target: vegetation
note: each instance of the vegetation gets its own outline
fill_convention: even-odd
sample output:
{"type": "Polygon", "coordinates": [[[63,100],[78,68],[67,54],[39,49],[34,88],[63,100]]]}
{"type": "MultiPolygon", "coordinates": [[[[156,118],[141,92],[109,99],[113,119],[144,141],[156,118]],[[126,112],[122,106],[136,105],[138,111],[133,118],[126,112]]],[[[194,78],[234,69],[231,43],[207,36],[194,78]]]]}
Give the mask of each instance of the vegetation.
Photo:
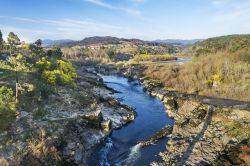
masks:
{"type": "Polygon", "coordinates": [[[230,99],[250,101],[250,68],[248,58],[250,52],[244,49],[233,53],[225,51],[216,53],[211,55],[195,57],[191,62],[184,65],[149,65],[147,70],[145,71],[145,75],[153,79],[160,80],[168,89],[172,89],[183,92],[197,93],[201,95],[211,96],[230,99]]]}
{"type": "MultiPolygon", "coordinates": [[[[75,86],[74,79],[76,76],[76,71],[71,62],[63,58],[61,48],[52,48],[46,49],[42,48],[42,43],[40,39],[33,44],[25,44],[21,45],[20,40],[17,35],[12,32],[8,35],[7,43],[3,42],[2,48],[0,52],[7,54],[7,59],[0,59],[0,130],[2,130],[9,126],[21,109],[25,109],[25,111],[32,111],[32,108],[38,107],[42,100],[48,97],[55,90],[57,86],[75,86]]],[[[40,116],[44,115],[40,110],[33,115],[40,116]]]]}
{"type": "Polygon", "coordinates": [[[14,93],[12,89],[5,86],[1,86],[3,87],[0,87],[0,131],[7,127],[15,118],[15,117],[17,114],[16,107],[17,109],[17,104],[15,100],[14,93]]]}
{"type": "Polygon", "coordinates": [[[136,55],[134,58],[135,61],[154,61],[152,62],[159,61],[165,61],[174,60],[178,59],[174,56],[169,54],[159,55],[142,54],[141,54],[140,55],[136,55]]]}
{"type": "Polygon", "coordinates": [[[220,51],[224,51],[232,53],[236,52],[243,49],[249,49],[250,45],[250,35],[229,35],[231,36],[226,36],[211,38],[202,42],[200,42],[191,47],[191,51],[193,55],[200,56],[198,55],[203,55],[220,52],[220,51]]]}

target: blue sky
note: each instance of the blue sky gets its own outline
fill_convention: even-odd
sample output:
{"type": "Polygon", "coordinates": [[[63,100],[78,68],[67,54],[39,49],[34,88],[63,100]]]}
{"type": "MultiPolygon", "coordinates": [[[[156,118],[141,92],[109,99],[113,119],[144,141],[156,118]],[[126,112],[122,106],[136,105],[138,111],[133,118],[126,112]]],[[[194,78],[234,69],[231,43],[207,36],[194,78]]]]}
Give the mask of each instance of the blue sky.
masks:
{"type": "Polygon", "coordinates": [[[22,40],[29,42],[33,41],[39,38],[44,39],[69,39],[80,40],[85,37],[94,36],[112,36],[130,38],[138,38],[146,40],[165,39],[184,39],[205,38],[223,35],[234,34],[243,34],[250,33],[250,0],[0,0],[0,28],[5,36],[11,31],[17,33],[22,40]]]}

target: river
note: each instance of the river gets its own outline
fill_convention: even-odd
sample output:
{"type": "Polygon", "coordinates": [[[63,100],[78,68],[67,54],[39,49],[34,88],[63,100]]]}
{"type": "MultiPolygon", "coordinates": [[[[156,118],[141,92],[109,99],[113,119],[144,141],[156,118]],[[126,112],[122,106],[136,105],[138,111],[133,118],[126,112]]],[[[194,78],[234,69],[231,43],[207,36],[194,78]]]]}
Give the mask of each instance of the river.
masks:
{"type": "Polygon", "coordinates": [[[102,76],[105,83],[108,87],[112,88],[121,93],[115,93],[113,97],[120,100],[123,104],[129,105],[134,108],[137,113],[137,116],[133,122],[117,130],[114,130],[110,136],[99,146],[95,149],[88,162],[89,166],[107,166],[111,165],[118,166],[142,166],[149,165],[153,161],[159,161],[160,159],[158,153],[165,150],[166,138],[159,140],[156,144],[141,148],[140,144],[137,142],[145,140],[151,136],[162,128],[168,124],[173,126],[174,120],[168,117],[165,111],[163,103],[158,99],[149,95],[143,91],[143,86],[138,83],[137,81],[129,82],[127,78],[119,76],[111,75],[109,76],[102,76]]]}

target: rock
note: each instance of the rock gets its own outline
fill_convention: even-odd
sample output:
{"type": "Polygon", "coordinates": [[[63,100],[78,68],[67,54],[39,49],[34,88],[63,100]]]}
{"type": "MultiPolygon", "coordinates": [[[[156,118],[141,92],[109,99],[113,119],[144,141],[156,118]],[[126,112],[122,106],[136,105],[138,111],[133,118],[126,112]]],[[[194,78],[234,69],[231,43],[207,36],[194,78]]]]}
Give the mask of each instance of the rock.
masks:
{"type": "Polygon", "coordinates": [[[111,120],[105,120],[107,121],[103,121],[101,124],[102,129],[106,131],[110,131],[112,128],[111,120]]]}
{"type": "Polygon", "coordinates": [[[19,115],[19,118],[23,118],[29,115],[29,113],[25,111],[21,111],[19,115]]]}
{"type": "Polygon", "coordinates": [[[168,97],[164,97],[163,102],[164,104],[166,109],[169,110],[173,110],[177,109],[178,104],[177,103],[175,99],[173,98],[168,97]]]}
{"type": "Polygon", "coordinates": [[[173,127],[168,125],[166,126],[159,131],[154,134],[153,136],[148,139],[139,143],[143,144],[141,145],[143,146],[147,146],[152,144],[162,138],[166,136],[172,132],[173,128],[173,127]]]}
{"type": "Polygon", "coordinates": [[[68,142],[67,148],[71,150],[74,149],[75,149],[76,145],[76,143],[74,142],[70,142],[69,144],[68,142]]]}
{"type": "Polygon", "coordinates": [[[92,112],[85,115],[83,115],[83,118],[87,120],[88,121],[88,125],[97,129],[100,129],[102,120],[103,120],[102,114],[100,110],[99,110],[92,112]]]}
{"type": "Polygon", "coordinates": [[[74,160],[76,164],[79,164],[82,160],[83,156],[83,152],[82,148],[78,148],[75,152],[74,156],[74,160]]]}
{"type": "Polygon", "coordinates": [[[9,164],[5,158],[1,157],[0,158],[0,165],[3,166],[9,166],[9,164]]]}
{"type": "Polygon", "coordinates": [[[128,115],[123,117],[123,119],[126,123],[129,122],[133,121],[135,118],[136,117],[132,114],[128,114],[128,115]]]}

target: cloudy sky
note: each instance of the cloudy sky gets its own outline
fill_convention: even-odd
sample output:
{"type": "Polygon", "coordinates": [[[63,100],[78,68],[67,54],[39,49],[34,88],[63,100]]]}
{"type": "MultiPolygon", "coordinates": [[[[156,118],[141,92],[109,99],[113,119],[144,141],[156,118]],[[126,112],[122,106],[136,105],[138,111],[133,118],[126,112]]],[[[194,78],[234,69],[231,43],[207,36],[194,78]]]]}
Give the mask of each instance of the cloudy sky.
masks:
{"type": "Polygon", "coordinates": [[[165,39],[184,39],[205,38],[223,35],[234,34],[243,34],[250,33],[250,0],[0,0],[0,30],[6,35],[11,31],[17,33],[22,40],[29,42],[33,41],[39,38],[44,39],[70,39],[79,40],[91,36],[112,36],[130,38],[138,38],[146,40],[165,39]]]}

